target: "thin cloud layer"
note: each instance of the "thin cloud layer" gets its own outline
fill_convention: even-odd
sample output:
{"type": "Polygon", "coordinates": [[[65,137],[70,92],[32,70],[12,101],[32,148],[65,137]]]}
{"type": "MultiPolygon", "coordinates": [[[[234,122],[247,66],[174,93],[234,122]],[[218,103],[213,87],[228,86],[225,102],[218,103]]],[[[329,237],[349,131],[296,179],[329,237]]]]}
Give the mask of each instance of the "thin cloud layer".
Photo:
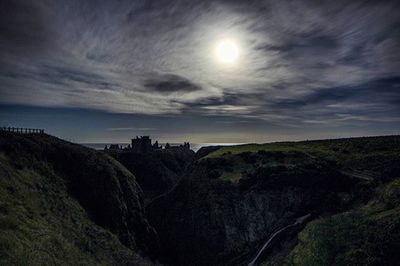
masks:
{"type": "Polygon", "coordinates": [[[400,5],[394,1],[250,1],[191,1],[187,0],[165,1],[38,1],[4,0],[0,5],[0,103],[55,107],[86,108],[118,113],[183,116],[197,115],[234,117],[250,121],[258,121],[287,126],[300,126],[304,124],[333,124],[337,125],[374,123],[378,121],[398,122],[400,115],[399,105],[400,101],[400,5]],[[231,38],[238,44],[240,55],[237,64],[231,68],[215,61],[214,50],[218,40],[231,38]]]}

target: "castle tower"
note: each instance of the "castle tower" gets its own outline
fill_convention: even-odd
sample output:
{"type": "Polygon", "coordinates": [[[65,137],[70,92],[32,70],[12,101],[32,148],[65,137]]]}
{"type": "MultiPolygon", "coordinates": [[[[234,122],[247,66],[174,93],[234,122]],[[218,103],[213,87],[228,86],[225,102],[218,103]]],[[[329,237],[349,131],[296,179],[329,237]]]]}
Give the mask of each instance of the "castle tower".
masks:
{"type": "Polygon", "coordinates": [[[136,136],[135,138],[131,140],[131,147],[133,151],[143,153],[149,152],[152,150],[152,146],[150,137],[148,136],[139,136],[141,137],[136,136]]]}

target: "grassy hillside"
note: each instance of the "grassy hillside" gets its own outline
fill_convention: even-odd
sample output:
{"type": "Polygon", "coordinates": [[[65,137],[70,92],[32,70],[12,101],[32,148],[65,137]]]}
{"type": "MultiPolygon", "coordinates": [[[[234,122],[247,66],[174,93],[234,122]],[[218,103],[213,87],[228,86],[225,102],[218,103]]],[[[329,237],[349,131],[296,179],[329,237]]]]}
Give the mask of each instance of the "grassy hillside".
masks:
{"type": "Polygon", "coordinates": [[[295,167],[299,165],[314,165],[316,161],[327,161],[333,164],[339,169],[355,177],[370,179],[378,175],[382,175],[391,176],[390,171],[397,171],[400,167],[400,136],[386,136],[384,137],[374,137],[354,138],[330,140],[307,141],[295,142],[281,142],[262,144],[252,144],[233,146],[225,146],[217,149],[201,159],[217,166],[214,175],[226,180],[238,183],[241,178],[253,173],[262,168],[267,168],[272,171],[281,165],[286,168],[295,167]],[[390,165],[390,170],[386,167],[390,165]]]}
{"type": "Polygon", "coordinates": [[[286,264],[289,265],[305,265],[309,266],[316,265],[398,265],[400,258],[399,249],[400,251],[400,178],[386,185],[384,189],[379,193],[379,197],[375,199],[368,204],[350,211],[329,217],[318,219],[310,223],[303,231],[299,233],[299,243],[288,258],[286,264]]]}
{"type": "Polygon", "coordinates": [[[262,144],[250,144],[231,146],[222,146],[218,149],[208,154],[207,157],[212,158],[221,156],[225,154],[238,154],[246,152],[273,151],[283,151],[281,152],[291,151],[306,152],[314,154],[321,154],[335,156],[342,155],[346,158],[350,156],[358,155],[366,152],[391,153],[395,151],[399,152],[400,144],[400,136],[379,136],[377,137],[366,137],[354,138],[334,139],[309,141],[287,142],[278,142],[262,144]]]}
{"type": "Polygon", "coordinates": [[[140,246],[139,241],[143,242],[150,233],[146,235],[146,230],[150,230],[144,217],[140,189],[136,184],[133,175],[112,159],[95,151],[48,136],[19,135],[6,133],[1,133],[0,138],[0,265],[151,265],[151,262],[138,255],[140,246]]]}

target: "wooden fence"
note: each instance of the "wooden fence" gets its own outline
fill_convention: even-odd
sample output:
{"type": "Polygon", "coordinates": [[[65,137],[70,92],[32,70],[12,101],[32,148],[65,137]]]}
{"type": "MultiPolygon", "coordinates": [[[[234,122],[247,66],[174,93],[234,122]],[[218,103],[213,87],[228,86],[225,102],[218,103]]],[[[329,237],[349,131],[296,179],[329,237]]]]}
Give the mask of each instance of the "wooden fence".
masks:
{"type": "Polygon", "coordinates": [[[0,131],[12,132],[16,133],[25,134],[44,134],[44,129],[27,128],[9,127],[0,127],[0,131]]]}

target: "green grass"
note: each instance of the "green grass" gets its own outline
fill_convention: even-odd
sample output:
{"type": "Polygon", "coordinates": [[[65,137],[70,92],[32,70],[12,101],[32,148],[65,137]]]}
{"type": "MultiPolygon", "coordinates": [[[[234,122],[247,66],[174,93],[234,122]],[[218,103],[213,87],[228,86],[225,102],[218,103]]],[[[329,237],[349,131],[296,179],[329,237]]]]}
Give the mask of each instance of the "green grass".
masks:
{"type": "MultiPolygon", "coordinates": [[[[78,202],[68,194],[64,178],[55,172],[50,164],[45,161],[35,159],[28,154],[10,157],[3,152],[0,152],[0,265],[125,265],[129,263],[140,265],[151,265],[134,251],[124,246],[115,235],[92,222],[90,218],[78,202]]],[[[16,149],[19,143],[15,143],[16,149]]]]}
{"type": "Polygon", "coordinates": [[[398,197],[396,201],[391,198],[385,198],[386,194],[400,194],[399,180],[398,179],[387,185],[378,198],[366,205],[348,212],[325,218],[318,219],[309,223],[305,229],[298,234],[299,243],[288,258],[286,264],[289,265],[338,265],[395,265],[399,258],[398,251],[400,247],[400,202],[398,197]],[[388,205],[389,200],[392,204],[388,205]]]}
{"type": "MultiPolygon", "coordinates": [[[[252,172],[258,167],[265,166],[283,165],[287,166],[291,164],[295,165],[313,160],[325,160],[335,162],[340,169],[365,170],[365,175],[379,176],[389,168],[393,168],[396,164],[400,165],[400,136],[387,136],[385,137],[372,137],[328,140],[289,142],[281,142],[262,144],[249,144],[234,146],[224,146],[200,159],[199,161],[224,159],[226,161],[233,161],[233,170],[227,172],[223,166],[220,175],[221,179],[226,180],[230,180],[236,184],[242,175],[243,171],[252,172]],[[246,154],[254,154],[259,158],[263,157],[268,159],[261,160],[256,159],[251,163],[244,162],[240,157],[246,154]],[[276,160],[276,154],[281,154],[281,157],[291,158],[297,156],[297,158],[286,160],[276,160]]],[[[218,168],[219,164],[215,164],[218,168]]]]}
{"type": "Polygon", "coordinates": [[[278,143],[256,144],[248,144],[232,146],[224,146],[206,156],[208,158],[214,158],[223,156],[227,154],[231,154],[234,155],[246,152],[250,152],[254,153],[260,151],[303,151],[308,148],[306,145],[300,145],[294,142],[276,142],[278,143]]]}
{"type": "Polygon", "coordinates": [[[223,180],[228,181],[235,183],[238,183],[242,176],[242,173],[240,171],[236,170],[232,172],[225,172],[222,174],[220,178],[223,180]]]}
{"type": "Polygon", "coordinates": [[[261,144],[249,144],[233,146],[224,146],[206,156],[206,157],[211,158],[219,157],[228,154],[239,154],[245,152],[271,151],[294,152],[301,152],[317,154],[323,154],[327,156],[335,156],[340,155],[348,158],[350,155],[359,154],[365,152],[383,153],[396,151],[395,152],[400,153],[400,136],[388,136],[386,137],[374,137],[356,138],[327,140],[307,141],[291,142],[280,142],[261,144]]]}

